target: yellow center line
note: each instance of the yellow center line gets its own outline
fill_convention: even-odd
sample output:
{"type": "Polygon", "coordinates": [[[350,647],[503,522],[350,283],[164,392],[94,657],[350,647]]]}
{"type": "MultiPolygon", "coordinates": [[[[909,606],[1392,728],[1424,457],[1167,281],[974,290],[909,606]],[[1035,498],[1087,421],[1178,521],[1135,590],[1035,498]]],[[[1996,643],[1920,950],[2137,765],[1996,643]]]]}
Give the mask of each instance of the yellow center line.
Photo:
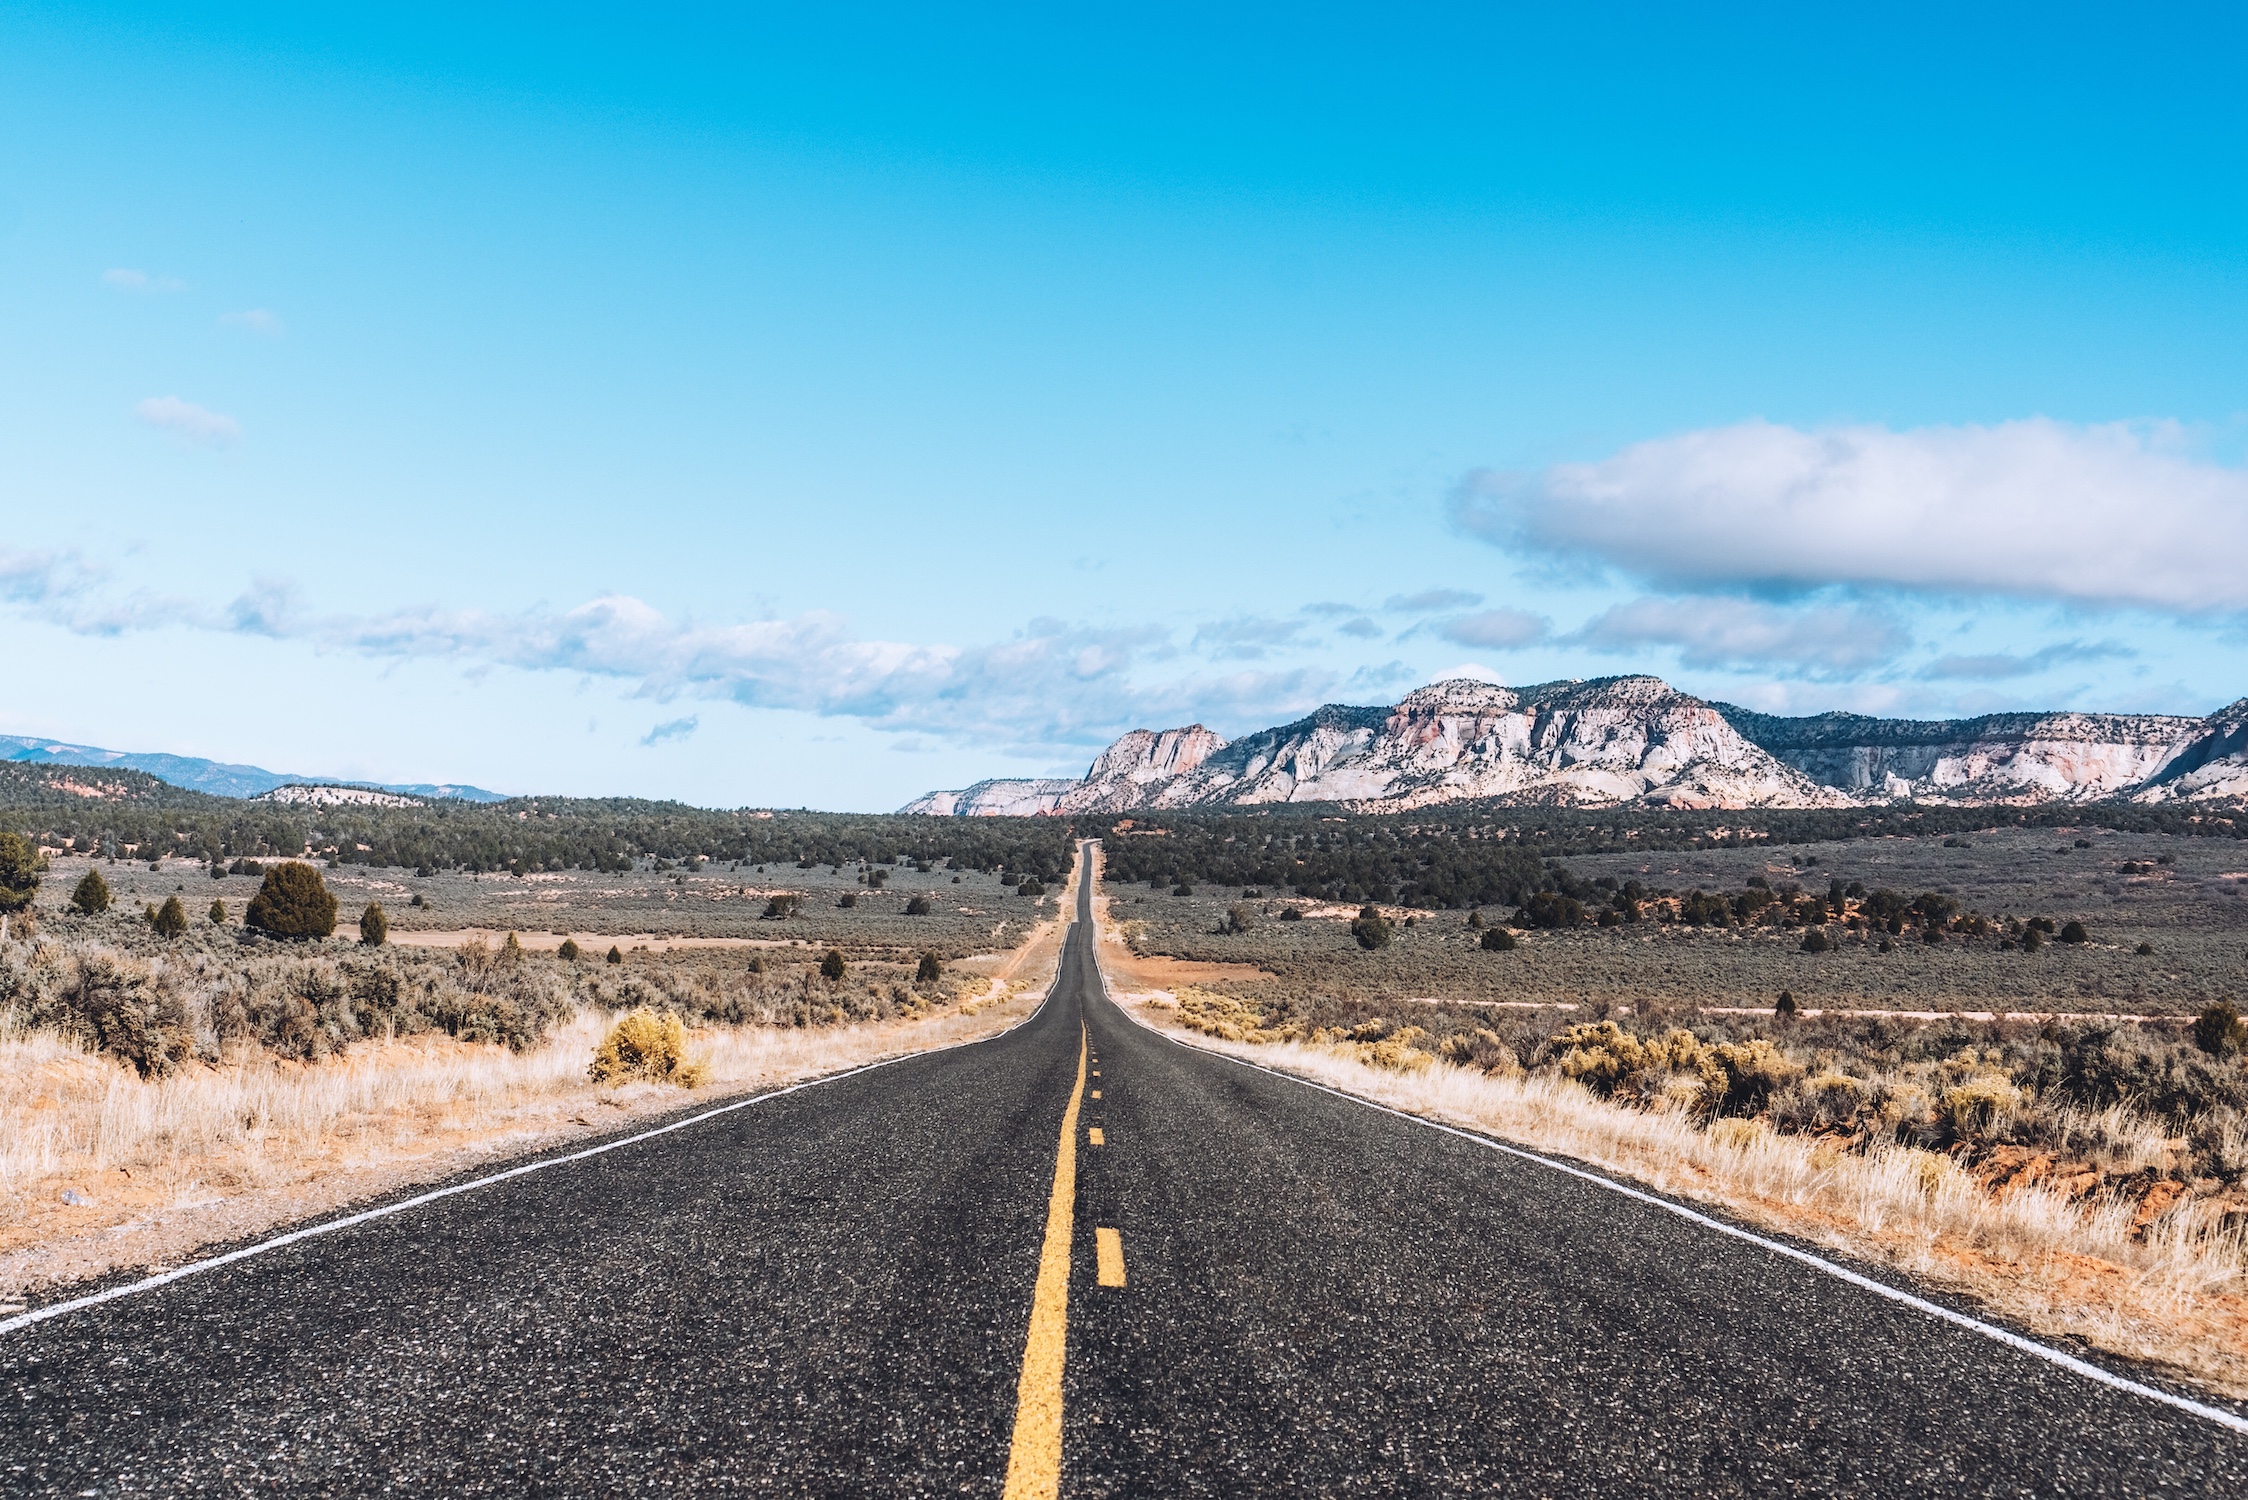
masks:
{"type": "Polygon", "coordinates": [[[1101,1092],[1098,1090],[1091,1090],[1090,1097],[1094,1100],[1099,1100],[1101,1097],[1101,1092]]]}
{"type": "Polygon", "coordinates": [[[1095,1231],[1097,1276],[1098,1285],[1105,1287],[1121,1287],[1126,1285],[1126,1279],[1120,1233],[1118,1229],[1110,1227],[1097,1227],[1095,1231]]]}
{"type": "Polygon", "coordinates": [[[1089,1131],[1089,1145],[1099,1147],[1105,1145],[1104,1133],[1100,1127],[1092,1127],[1089,1131]]]}
{"type": "Polygon", "coordinates": [[[1018,1389],[1017,1406],[1004,1492],[1005,1500],[1053,1500],[1059,1489],[1069,1273],[1074,1211],[1076,1130],[1087,1073],[1088,1041],[1083,1023],[1076,1079],[1063,1118],[1048,1217],[1018,1389]]]}

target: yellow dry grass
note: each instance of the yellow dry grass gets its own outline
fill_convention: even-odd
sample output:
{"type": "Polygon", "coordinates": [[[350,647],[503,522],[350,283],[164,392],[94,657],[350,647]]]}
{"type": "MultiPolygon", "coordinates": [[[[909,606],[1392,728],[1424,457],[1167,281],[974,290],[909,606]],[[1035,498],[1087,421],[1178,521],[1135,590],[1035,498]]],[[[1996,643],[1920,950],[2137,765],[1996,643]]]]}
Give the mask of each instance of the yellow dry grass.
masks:
{"type": "MultiPolygon", "coordinates": [[[[262,1056],[151,1080],[50,1033],[25,1031],[0,1012],[0,1296],[128,1267],[175,1263],[205,1244],[246,1236],[505,1156],[523,1154],[681,1107],[687,1096],[670,1082],[595,1083],[588,1076],[611,1019],[589,1011],[559,1028],[546,1044],[524,1053],[432,1035],[362,1045],[314,1065],[281,1063],[262,1056]],[[91,1203],[66,1204],[66,1191],[91,1203]]],[[[997,1034],[1029,1013],[1049,984],[1060,945],[1057,927],[1002,958],[986,991],[965,1003],[890,1022],[809,1028],[719,1027],[688,1032],[688,1058],[705,1099],[738,1096],[890,1057],[997,1034]]]]}
{"type": "Polygon", "coordinates": [[[1742,1219],[1976,1298],[1997,1313],[2050,1338],[2074,1336],[2111,1353],[2148,1362],[2235,1399],[2248,1397],[2248,1252],[2242,1233],[2185,1204],[2133,1237],[2133,1204],[2109,1199],[2072,1203],[2063,1192],[2035,1187],[1995,1197],[1946,1157],[1898,1146],[1843,1153],[1813,1138],[1780,1135],[1748,1120],[1724,1120],[1705,1130],[1685,1112],[1651,1113],[1607,1103],[1572,1081],[1554,1075],[1492,1076],[1419,1055],[1411,1067],[1371,1055],[1361,1044],[1250,1043],[1191,1032],[1171,1023],[1175,1010],[1154,996],[1120,996],[1140,1017],[1191,1044],[1243,1057],[1401,1110],[1593,1165],[1666,1194],[1722,1207],[1742,1219]]]}

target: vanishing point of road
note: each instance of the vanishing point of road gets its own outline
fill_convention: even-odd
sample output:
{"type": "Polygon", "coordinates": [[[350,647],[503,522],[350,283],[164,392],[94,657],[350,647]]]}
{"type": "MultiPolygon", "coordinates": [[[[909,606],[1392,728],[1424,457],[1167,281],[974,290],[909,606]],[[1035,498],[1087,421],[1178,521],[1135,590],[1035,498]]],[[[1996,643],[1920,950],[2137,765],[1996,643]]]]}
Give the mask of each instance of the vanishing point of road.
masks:
{"type": "Polygon", "coordinates": [[[1178,1044],[1141,1027],[1105,998],[1092,939],[1090,850],[1055,986],[1037,1015],[999,1038],[859,1071],[279,1246],[195,1275],[14,1327],[0,1322],[0,1494],[854,1495],[2248,1495],[2248,1437],[2196,1412],[2103,1382],[1583,1177],[1178,1044]]]}

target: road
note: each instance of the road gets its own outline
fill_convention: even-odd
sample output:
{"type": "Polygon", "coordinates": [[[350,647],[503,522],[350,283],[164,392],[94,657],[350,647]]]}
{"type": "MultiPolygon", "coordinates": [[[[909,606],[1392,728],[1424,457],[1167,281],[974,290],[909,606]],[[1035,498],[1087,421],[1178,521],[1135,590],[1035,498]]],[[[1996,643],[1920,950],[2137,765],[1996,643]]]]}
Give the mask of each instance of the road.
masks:
{"type": "Polygon", "coordinates": [[[1088,936],[1087,879],[1053,993],[1036,1016],[1003,1038],[864,1071],[593,1156],[477,1188],[166,1285],[0,1334],[0,1492],[12,1494],[311,1492],[338,1494],[1001,1494],[1119,1495],[2248,1495],[2248,1438],[1888,1302],[1823,1272],[1547,1168],[1173,1043],[1140,1027],[1104,998],[1088,936]]]}

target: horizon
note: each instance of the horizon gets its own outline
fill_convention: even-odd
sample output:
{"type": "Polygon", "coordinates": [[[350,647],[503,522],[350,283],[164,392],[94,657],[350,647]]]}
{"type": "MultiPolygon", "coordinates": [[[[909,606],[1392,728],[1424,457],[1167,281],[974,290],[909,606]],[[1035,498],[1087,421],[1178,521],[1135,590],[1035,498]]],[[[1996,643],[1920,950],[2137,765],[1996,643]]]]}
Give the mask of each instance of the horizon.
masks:
{"type": "Polygon", "coordinates": [[[1226,739],[1457,676],[1527,686],[1637,674],[1759,713],[1945,719],[2022,712],[2207,714],[2236,700],[2248,619],[2248,376],[2229,355],[2248,331],[2242,120],[2225,69],[2248,20],[2220,13],[2171,30],[2015,16],[1600,13],[1553,17],[1150,11],[1125,24],[1025,11],[942,21],[904,7],[800,15],[666,9],[621,30],[602,11],[334,16],[25,7],[0,20],[0,251],[13,349],[0,416],[0,605],[14,685],[12,735],[373,784],[444,783],[729,806],[877,811],[985,779],[1072,778],[1129,729],[1204,724],[1226,739]]]}

